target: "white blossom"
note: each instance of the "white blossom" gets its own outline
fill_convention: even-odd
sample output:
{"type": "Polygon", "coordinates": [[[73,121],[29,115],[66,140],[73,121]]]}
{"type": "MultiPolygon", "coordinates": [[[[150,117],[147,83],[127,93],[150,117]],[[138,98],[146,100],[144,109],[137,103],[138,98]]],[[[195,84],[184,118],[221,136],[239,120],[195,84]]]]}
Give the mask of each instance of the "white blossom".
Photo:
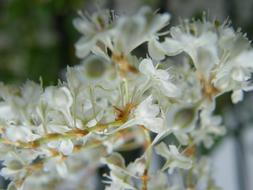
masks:
{"type": "Polygon", "coordinates": [[[113,21],[110,18],[110,12],[106,10],[106,11],[97,12],[93,14],[92,14],[90,18],[86,17],[80,11],[80,18],[74,19],[73,23],[77,30],[84,35],[75,45],[76,49],[76,53],[78,57],[83,58],[87,56],[91,51],[94,53],[104,56],[105,53],[103,49],[97,47],[96,44],[99,41],[103,42],[106,45],[110,47],[111,43],[109,34],[111,33],[111,25],[113,21]]]}
{"type": "MultiPolygon", "coordinates": [[[[124,124],[118,128],[116,130],[117,131],[130,127],[138,125],[141,126],[143,126],[149,130],[155,133],[160,133],[164,131],[165,129],[164,122],[163,118],[159,116],[160,112],[158,105],[157,105],[152,102],[153,100],[152,96],[149,96],[137,106],[136,110],[135,108],[132,114],[132,119],[129,120],[124,124]]],[[[112,132],[115,132],[115,129],[114,131],[112,132]]]]}
{"type": "Polygon", "coordinates": [[[130,17],[124,16],[119,18],[116,24],[117,24],[115,32],[115,40],[114,42],[116,45],[115,49],[117,49],[121,50],[121,53],[127,54],[129,53],[134,49],[145,42],[148,41],[148,42],[153,39],[157,36],[159,31],[167,25],[170,18],[170,14],[157,14],[154,16],[151,15],[153,14],[150,9],[151,8],[145,7],[141,8],[138,13],[130,17]],[[135,35],[131,34],[135,33],[135,35]]]}
{"type": "Polygon", "coordinates": [[[165,170],[169,168],[169,172],[172,173],[174,169],[175,168],[179,168],[188,170],[189,169],[192,167],[192,160],[189,158],[188,158],[180,153],[175,145],[169,145],[169,148],[167,147],[165,143],[160,143],[160,144],[156,146],[156,152],[167,160],[163,167],[163,170],[165,170]]]}
{"type": "Polygon", "coordinates": [[[135,187],[131,185],[131,178],[137,178],[142,176],[144,172],[145,168],[145,165],[142,159],[138,159],[131,163],[126,167],[124,161],[124,160],[120,154],[115,153],[102,160],[102,162],[108,165],[111,170],[110,172],[110,176],[108,176],[111,181],[110,183],[109,181],[110,186],[108,189],[118,188],[129,189],[135,190],[136,188],[135,187]]]}
{"type": "Polygon", "coordinates": [[[243,91],[241,90],[237,90],[233,91],[233,92],[231,96],[233,104],[234,103],[238,103],[238,102],[243,100],[243,91]]]}
{"type": "Polygon", "coordinates": [[[153,64],[151,59],[143,59],[139,66],[140,73],[141,71],[146,77],[147,75],[148,80],[151,80],[152,86],[154,88],[158,91],[161,91],[165,96],[170,97],[177,97],[180,93],[180,89],[177,88],[170,80],[170,76],[168,72],[164,70],[160,69],[156,69],[153,64]]]}
{"type": "Polygon", "coordinates": [[[212,116],[210,110],[203,110],[201,114],[200,115],[201,122],[200,123],[200,128],[193,131],[192,132],[191,134],[196,144],[203,142],[203,143],[206,148],[210,148],[214,143],[214,137],[221,136],[225,134],[226,130],[224,126],[222,124],[222,118],[219,116],[212,116]]]}
{"type": "Polygon", "coordinates": [[[157,14],[147,7],[143,7],[136,14],[130,15],[119,14],[109,10],[100,10],[89,16],[79,13],[80,17],[74,20],[74,25],[82,36],[75,46],[77,56],[82,59],[81,64],[73,67],[67,67],[65,76],[57,84],[46,87],[28,80],[22,87],[0,83],[0,160],[3,164],[0,174],[11,181],[8,190],[17,189],[21,190],[30,189],[95,189],[100,180],[97,176],[97,171],[103,164],[109,168],[109,172],[102,177],[106,190],[145,189],[149,190],[218,189],[210,176],[210,166],[199,150],[203,144],[207,149],[216,144],[216,137],[223,136],[226,131],[221,115],[214,114],[217,97],[231,92],[232,103],[243,101],[244,93],[252,90],[253,50],[246,36],[225,23],[221,24],[217,21],[209,21],[205,17],[201,20],[184,20],[177,26],[168,27],[170,13],[157,14]],[[131,154],[131,150],[143,150],[129,165],[120,153],[125,152],[131,154]],[[159,154],[165,161],[164,167],[158,166],[156,158],[159,154]],[[143,54],[135,53],[144,46],[143,54]],[[167,178],[166,170],[168,170],[171,178],[167,178]],[[188,181],[195,187],[188,187],[188,181]]]}
{"type": "Polygon", "coordinates": [[[28,128],[24,126],[8,126],[6,130],[6,137],[10,140],[15,142],[18,141],[23,141],[27,142],[32,141],[41,136],[35,134],[28,128]]]}

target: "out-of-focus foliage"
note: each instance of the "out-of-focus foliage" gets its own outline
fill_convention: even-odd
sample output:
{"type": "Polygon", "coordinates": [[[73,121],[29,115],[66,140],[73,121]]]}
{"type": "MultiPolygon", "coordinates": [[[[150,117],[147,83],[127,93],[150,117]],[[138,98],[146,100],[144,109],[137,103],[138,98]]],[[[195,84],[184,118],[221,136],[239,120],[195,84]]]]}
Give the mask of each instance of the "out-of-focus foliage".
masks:
{"type": "Polygon", "coordinates": [[[76,15],[76,11],[86,2],[83,0],[66,0],[68,1],[60,0],[55,1],[51,0],[26,0],[22,1],[18,0],[0,0],[0,58],[0,80],[7,82],[23,82],[28,78],[36,81],[40,75],[46,84],[55,83],[58,77],[59,70],[67,65],[72,65],[77,62],[74,55],[73,45],[76,39],[76,33],[73,29],[72,24],[72,15],[76,15]]]}

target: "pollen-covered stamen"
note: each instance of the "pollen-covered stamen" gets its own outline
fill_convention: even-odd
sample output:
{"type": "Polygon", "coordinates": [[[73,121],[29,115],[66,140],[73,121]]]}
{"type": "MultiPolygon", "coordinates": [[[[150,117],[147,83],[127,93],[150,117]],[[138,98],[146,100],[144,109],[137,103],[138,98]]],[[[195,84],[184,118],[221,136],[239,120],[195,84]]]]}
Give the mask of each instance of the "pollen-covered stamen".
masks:
{"type": "Polygon", "coordinates": [[[202,74],[198,73],[197,72],[197,77],[198,77],[202,87],[202,93],[207,99],[211,101],[213,98],[214,97],[221,91],[213,85],[211,81],[212,80],[207,80],[202,74]]]}
{"type": "Polygon", "coordinates": [[[116,109],[117,115],[116,121],[123,121],[123,122],[127,121],[131,112],[136,106],[135,104],[131,103],[127,103],[123,108],[119,108],[115,106],[114,107],[115,111],[116,109]]]}
{"type": "Polygon", "coordinates": [[[186,156],[190,157],[195,155],[196,153],[196,145],[194,144],[192,145],[190,145],[185,148],[182,153],[183,154],[186,156]]]}
{"type": "Polygon", "coordinates": [[[121,54],[113,54],[112,57],[111,57],[114,62],[118,65],[120,73],[124,76],[125,75],[130,72],[133,73],[138,73],[138,71],[135,67],[131,65],[128,59],[125,55],[121,54]]]}

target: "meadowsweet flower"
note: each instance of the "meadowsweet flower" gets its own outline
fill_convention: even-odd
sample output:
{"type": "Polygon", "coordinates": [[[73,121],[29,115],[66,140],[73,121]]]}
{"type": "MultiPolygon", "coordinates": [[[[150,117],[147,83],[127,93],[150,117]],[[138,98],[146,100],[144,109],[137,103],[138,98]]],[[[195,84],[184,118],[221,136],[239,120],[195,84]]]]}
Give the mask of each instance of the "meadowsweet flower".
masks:
{"type": "Polygon", "coordinates": [[[45,90],[44,95],[43,93],[44,100],[49,106],[50,107],[62,113],[64,116],[67,122],[69,122],[69,123],[71,126],[73,122],[71,117],[70,108],[73,103],[73,98],[68,88],[64,87],[57,88],[55,87],[47,87],[45,90]]]}
{"type": "Polygon", "coordinates": [[[200,115],[200,128],[196,129],[197,130],[192,131],[191,135],[193,138],[195,143],[198,144],[202,142],[206,148],[210,148],[214,143],[214,136],[220,136],[224,135],[226,130],[225,130],[224,126],[221,125],[222,120],[220,116],[212,116],[210,112],[210,110],[203,110],[200,115]]]}
{"type": "Polygon", "coordinates": [[[57,88],[53,87],[48,87],[45,91],[44,95],[45,99],[49,106],[60,111],[64,112],[64,111],[69,109],[71,106],[73,102],[72,96],[71,95],[69,91],[66,87],[57,88]]]}
{"type": "Polygon", "coordinates": [[[54,157],[47,161],[43,166],[43,170],[47,172],[51,170],[55,170],[60,177],[63,178],[67,178],[68,176],[68,169],[66,164],[62,158],[63,157],[58,156],[56,157],[54,157]]]}
{"type": "Polygon", "coordinates": [[[132,185],[131,178],[135,178],[137,179],[143,175],[145,169],[145,165],[143,161],[140,159],[135,160],[137,161],[130,163],[126,168],[124,161],[124,160],[120,154],[115,153],[104,159],[102,159],[102,162],[108,165],[111,170],[110,172],[110,176],[105,176],[107,177],[112,181],[108,182],[111,186],[106,188],[109,189],[113,189],[117,187],[117,188],[122,189],[130,189],[135,190],[136,188],[132,185]]]}
{"type": "MultiPolygon", "coordinates": [[[[252,53],[249,49],[249,43],[246,38],[240,32],[236,32],[225,23],[219,27],[214,23],[207,21],[199,21],[187,22],[177,27],[173,27],[170,31],[171,37],[165,39],[165,41],[160,45],[163,50],[167,52],[167,55],[176,55],[184,51],[190,56],[196,69],[197,75],[202,84],[203,92],[209,99],[228,91],[238,91],[238,89],[246,89],[249,85],[250,73],[252,73],[251,62],[252,53]]],[[[233,100],[234,103],[240,100],[238,96],[238,100],[233,100]]]]}
{"type": "Polygon", "coordinates": [[[159,106],[155,104],[154,105],[152,96],[149,96],[134,109],[131,115],[132,115],[132,118],[130,119],[124,124],[115,130],[113,132],[121,130],[129,127],[136,126],[143,126],[149,130],[155,133],[160,133],[165,130],[164,121],[163,123],[163,118],[159,116],[160,112],[159,106]]]}
{"type": "Polygon", "coordinates": [[[147,189],[175,190],[192,188],[199,189],[216,189],[210,174],[210,168],[205,157],[198,150],[202,143],[208,149],[215,143],[215,137],[225,135],[225,129],[220,115],[214,115],[216,98],[227,92],[231,92],[232,103],[242,101],[244,92],[252,90],[252,70],[253,51],[248,40],[240,31],[236,31],[226,23],[221,24],[217,21],[210,22],[205,18],[201,21],[184,21],[178,26],[173,26],[167,31],[170,15],[154,13],[145,6],[134,15],[116,15],[113,11],[101,10],[87,17],[80,13],[80,18],[74,19],[74,25],[83,37],[75,44],[77,56],[82,59],[82,63],[74,67],[68,67],[65,76],[57,85],[43,88],[41,84],[28,81],[20,87],[0,83],[0,160],[4,163],[0,174],[11,181],[8,188],[21,190],[30,189],[95,189],[99,179],[96,174],[99,167],[106,165],[109,169],[103,180],[106,190],[147,189]],[[141,155],[128,164],[117,151],[129,151],[142,148],[141,155]],[[148,58],[144,58],[136,53],[142,44],[146,44],[148,58]],[[166,169],[171,173],[176,169],[185,171],[172,173],[180,178],[181,184],[173,178],[167,179],[166,169]],[[166,160],[163,167],[157,166],[154,151],[166,160]],[[170,142],[168,146],[163,142],[170,142]]]}
{"type": "Polygon", "coordinates": [[[75,19],[73,22],[74,25],[79,32],[84,35],[76,44],[75,46],[76,48],[76,52],[77,56],[81,58],[85,58],[91,51],[96,54],[103,56],[104,56],[105,52],[106,46],[110,47],[111,45],[110,38],[109,34],[111,33],[112,23],[113,22],[110,16],[110,11],[106,10],[107,11],[103,11],[97,12],[93,14],[89,17],[84,16],[84,14],[80,12],[80,18],[75,19]],[[105,47],[100,47],[95,45],[100,41],[106,45],[105,47]]]}
{"type": "Polygon", "coordinates": [[[6,177],[7,178],[12,178],[18,175],[24,176],[25,174],[25,170],[22,169],[25,167],[25,163],[21,160],[17,158],[11,157],[13,158],[11,158],[7,160],[2,164],[4,164],[4,168],[2,168],[1,173],[1,175],[6,177]]]}
{"type": "Polygon", "coordinates": [[[6,128],[6,133],[5,131],[6,138],[14,142],[20,141],[24,141],[27,142],[32,141],[39,137],[40,137],[40,136],[33,133],[32,130],[24,126],[11,126],[11,125],[6,128]]]}
{"type": "Polygon", "coordinates": [[[233,103],[238,103],[238,102],[243,100],[243,91],[241,90],[237,90],[233,91],[233,92],[231,96],[231,97],[233,103]]]}
{"type": "Polygon", "coordinates": [[[221,89],[229,89],[233,91],[233,93],[231,97],[234,104],[242,100],[243,95],[243,91],[247,91],[251,89],[252,84],[250,83],[251,75],[252,71],[253,71],[252,67],[253,63],[252,61],[253,57],[253,51],[250,51],[246,50],[245,52],[239,53],[239,55],[230,60],[228,60],[218,68],[214,71],[218,73],[214,79],[214,85],[221,89]]]}
{"type": "Polygon", "coordinates": [[[32,162],[32,160],[36,158],[37,154],[30,151],[24,151],[20,153],[16,153],[13,151],[9,151],[5,156],[5,160],[3,163],[3,167],[1,170],[1,175],[8,179],[17,180],[21,179],[27,175],[27,171],[26,169],[32,162]]]}
{"type": "MultiPolygon", "coordinates": [[[[116,53],[122,53],[127,55],[128,54],[134,49],[145,42],[148,42],[157,38],[159,34],[157,33],[168,24],[170,18],[170,14],[153,14],[150,8],[146,7],[141,8],[138,13],[130,17],[125,16],[119,18],[116,23],[115,32],[115,39],[114,37],[115,49],[116,53]]],[[[152,48],[149,48],[152,55],[155,54],[152,52],[154,52],[152,48]]],[[[153,47],[155,45],[149,45],[149,47],[153,47]]]]}
{"type": "Polygon", "coordinates": [[[55,148],[59,150],[63,155],[71,155],[72,152],[74,147],[73,142],[70,140],[64,140],[62,141],[57,141],[48,143],[48,146],[51,148],[55,148]]]}
{"type": "Polygon", "coordinates": [[[37,106],[40,100],[39,98],[42,93],[42,89],[41,86],[31,81],[27,81],[21,88],[16,88],[13,86],[7,86],[1,83],[0,86],[1,86],[0,95],[3,101],[1,103],[1,108],[4,109],[4,113],[6,110],[6,116],[9,117],[9,122],[10,120],[14,121],[18,119],[19,119],[24,123],[28,123],[29,125],[29,121],[33,119],[35,106],[36,107],[37,106]]]}
{"type": "Polygon", "coordinates": [[[153,100],[151,96],[150,96],[147,98],[142,102],[139,105],[134,111],[134,119],[137,124],[142,125],[147,128],[151,131],[156,133],[160,133],[164,129],[163,120],[162,118],[158,116],[160,112],[160,110],[158,106],[152,103],[153,100]]]}
{"type": "MultiPolygon", "coordinates": [[[[197,34],[194,34],[194,29],[196,28],[191,29],[193,30],[193,34],[188,31],[184,31],[184,28],[176,27],[172,27],[170,33],[172,37],[173,38],[166,38],[163,44],[164,48],[165,48],[168,55],[175,55],[180,53],[184,51],[185,52],[191,57],[197,69],[203,72],[207,73],[213,65],[217,64],[218,60],[218,54],[215,44],[216,46],[217,40],[217,36],[216,34],[212,32],[207,30],[208,28],[208,23],[206,23],[206,27],[203,23],[203,28],[199,28],[205,31],[200,31],[203,33],[198,34],[199,31],[196,31],[197,34]]],[[[197,22],[195,27],[199,27],[197,22]]]]}
{"type": "Polygon", "coordinates": [[[178,88],[170,81],[170,77],[169,73],[165,70],[160,69],[156,69],[153,64],[151,59],[145,59],[140,63],[139,68],[140,72],[142,73],[150,80],[151,84],[152,87],[163,94],[168,97],[172,97],[173,98],[179,95],[180,92],[178,88]]]}
{"type": "Polygon", "coordinates": [[[171,173],[173,172],[174,168],[179,168],[188,170],[189,169],[192,167],[192,163],[191,159],[179,153],[178,149],[173,145],[169,145],[169,148],[167,147],[165,143],[160,143],[160,144],[156,146],[156,153],[160,155],[166,159],[166,162],[164,166],[163,165],[163,170],[170,168],[169,171],[171,173]]]}
{"type": "Polygon", "coordinates": [[[166,123],[168,127],[165,131],[167,131],[174,134],[178,141],[183,145],[187,145],[189,141],[189,133],[194,130],[196,123],[196,118],[197,120],[196,113],[196,108],[192,105],[185,105],[182,107],[178,107],[180,106],[175,107],[171,107],[171,108],[167,110],[166,115],[166,123]]]}
{"type": "MultiPolygon", "coordinates": [[[[87,56],[91,51],[96,54],[109,60],[108,53],[106,48],[108,48],[112,51],[114,55],[129,55],[130,52],[145,42],[149,42],[153,39],[157,39],[159,35],[158,32],[167,25],[170,18],[169,14],[153,14],[150,8],[144,6],[137,14],[130,16],[126,16],[116,17],[113,12],[106,11],[104,12],[95,13],[92,15],[90,20],[81,14],[81,18],[74,20],[74,25],[84,36],[77,42],[76,47],[78,57],[83,58],[87,56]]],[[[151,55],[154,55],[153,50],[154,45],[149,45],[150,49],[151,55]]]]}

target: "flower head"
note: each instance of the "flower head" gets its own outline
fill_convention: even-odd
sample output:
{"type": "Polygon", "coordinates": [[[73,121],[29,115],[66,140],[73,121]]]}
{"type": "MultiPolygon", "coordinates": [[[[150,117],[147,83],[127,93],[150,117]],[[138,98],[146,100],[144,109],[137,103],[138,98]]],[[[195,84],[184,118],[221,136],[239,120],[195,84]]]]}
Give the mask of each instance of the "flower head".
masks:
{"type": "Polygon", "coordinates": [[[139,66],[139,68],[140,72],[144,74],[150,81],[150,86],[159,92],[160,92],[165,96],[173,98],[178,96],[180,93],[179,89],[170,81],[171,78],[169,74],[166,70],[158,69],[155,68],[153,64],[151,59],[145,59],[143,60],[142,60],[139,66]]]}

